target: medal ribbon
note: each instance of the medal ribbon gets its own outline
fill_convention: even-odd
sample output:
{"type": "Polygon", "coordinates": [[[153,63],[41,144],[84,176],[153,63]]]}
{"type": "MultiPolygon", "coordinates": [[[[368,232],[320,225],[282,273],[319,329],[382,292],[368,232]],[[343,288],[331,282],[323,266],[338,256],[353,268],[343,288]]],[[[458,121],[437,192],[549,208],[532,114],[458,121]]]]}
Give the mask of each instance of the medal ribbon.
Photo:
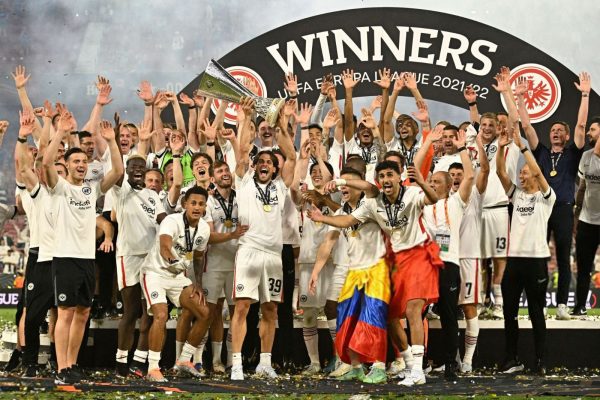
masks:
{"type": "Polygon", "coordinates": [[[559,161],[563,154],[563,152],[556,153],[552,152],[551,153],[552,171],[556,171],[559,161]]]}
{"type": "Polygon", "coordinates": [[[406,165],[411,165],[413,161],[415,153],[416,147],[416,142],[412,144],[414,145],[409,149],[406,148],[403,141],[401,139],[400,142],[402,150],[406,163],[406,165]]]}
{"type": "Polygon", "coordinates": [[[236,196],[236,194],[235,190],[231,190],[228,201],[227,205],[225,204],[225,200],[218,190],[215,190],[215,197],[221,206],[225,214],[225,220],[232,220],[233,203],[236,196]]]}
{"type": "MultiPolygon", "coordinates": [[[[448,228],[452,227],[451,226],[451,223],[448,211],[448,207],[447,202],[448,204],[448,198],[446,198],[444,202],[444,206],[445,216],[448,228]]],[[[436,230],[437,228],[437,218],[436,207],[437,203],[433,204],[433,212],[434,222],[436,226],[436,230]]]]}
{"type": "Polygon", "coordinates": [[[193,247],[193,242],[197,233],[198,228],[198,224],[195,229],[193,235],[190,239],[189,224],[189,223],[186,216],[184,211],[183,216],[184,223],[185,231],[186,250],[188,253],[192,251],[193,247]]]}
{"type": "Polygon", "coordinates": [[[260,197],[262,202],[263,202],[263,205],[269,205],[270,203],[270,194],[271,182],[268,183],[264,192],[260,187],[257,181],[255,179],[254,181],[255,185],[260,197]]]}
{"type": "MultiPolygon", "coordinates": [[[[349,215],[354,211],[351,206],[349,202],[345,202],[343,207],[343,211],[348,215],[349,215]]],[[[357,209],[361,204],[361,202],[364,196],[364,192],[362,192],[358,202],[357,203],[357,209]]],[[[356,231],[360,225],[360,223],[359,223],[350,227],[351,231],[356,231]]]]}
{"type": "Polygon", "coordinates": [[[402,199],[405,193],[405,187],[401,184],[401,191],[397,199],[394,203],[394,211],[392,214],[391,206],[392,204],[390,203],[385,195],[383,195],[383,199],[387,216],[390,223],[390,228],[394,228],[397,223],[397,219],[402,199]]]}

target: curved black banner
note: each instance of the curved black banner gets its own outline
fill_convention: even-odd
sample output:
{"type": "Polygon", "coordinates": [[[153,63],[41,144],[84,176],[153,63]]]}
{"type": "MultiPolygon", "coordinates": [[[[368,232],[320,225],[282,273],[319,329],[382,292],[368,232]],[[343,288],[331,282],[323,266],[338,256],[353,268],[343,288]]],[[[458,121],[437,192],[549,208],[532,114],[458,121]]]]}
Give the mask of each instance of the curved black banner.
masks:
{"type": "MultiPolygon", "coordinates": [[[[341,70],[353,69],[362,82],[355,89],[355,96],[371,96],[380,94],[380,89],[370,82],[378,79],[377,70],[387,66],[394,72],[410,71],[416,73],[421,92],[425,98],[467,108],[462,92],[467,85],[473,85],[479,95],[479,112],[503,110],[500,95],[492,88],[493,78],[503,64],[511,68],[511,82],[523,74],[527,79],[529,87],[526,97],[528,110],[542,141],[548,141],[547,134],[552,121],[563,120],[575,125],[581,93],[572,84],[578,79],[576,74],[544,52],[512,35],[481,23],[448,14],[424,10],[401,8],[366,8],[329,13],[308,18],[285,25],[252,39],[221,58],[219,62],[238,78],[244,77],[253,80],[262,95],[270,97],[284,97],[288,95],[283,87],[284,74],[291,71],[298,76],[300,101],[316,102],[323,75],[333,72],[337,86],[341,86],[341,70]]],[[[591,92],[590,116],[600,114],[598,94],[591,92]]],[[[182,90],[190,95],[197,87],[200,77],[197,77],[182,90]]],[[[228,109],[229,120],[234,118],[235,109],[228,109]]],[[[337,90],[338,98],[343,98],[343,90],[337,90]]]]}

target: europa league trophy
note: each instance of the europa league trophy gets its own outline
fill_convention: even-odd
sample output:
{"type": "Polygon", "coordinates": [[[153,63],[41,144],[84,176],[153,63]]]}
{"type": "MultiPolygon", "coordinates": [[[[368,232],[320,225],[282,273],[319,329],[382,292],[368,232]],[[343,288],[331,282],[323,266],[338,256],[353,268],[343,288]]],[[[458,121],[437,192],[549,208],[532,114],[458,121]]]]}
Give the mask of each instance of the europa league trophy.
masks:
{"type": "Polygon", "coordinates": [[[219,64],[214,60],[211,59],[201,78],[198,90],[199,94],[238,104],[241,102],[242,97],[251,97],[255,102],[255,106],[257,113],[265,119],[269,126],[274,127],[278,118],[279,112],[286,101],[281,98],[274,99],[261,97],[256,95],[244,86],[231,75],[219,64]]]}

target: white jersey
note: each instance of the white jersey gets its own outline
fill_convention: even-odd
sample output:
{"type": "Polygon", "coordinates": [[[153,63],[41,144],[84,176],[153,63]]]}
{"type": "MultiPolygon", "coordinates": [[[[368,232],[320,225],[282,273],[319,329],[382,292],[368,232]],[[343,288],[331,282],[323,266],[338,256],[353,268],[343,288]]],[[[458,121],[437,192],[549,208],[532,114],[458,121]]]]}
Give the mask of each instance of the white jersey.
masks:
{"type": "Polygon", "coordinates": [[[550,257],[550,253],[546,237],[548,220],[551,214],[556,197],[555,193],[550,187],[546,193],[538,191],[532,194],[528,194],[513,184],[508,193],[510,200],[514,205],[510,229],[510,243],[508,251],[508,257],[522,257],[543,258],[550,257]]]}
{"type": "Polygon", "coordinates": [[[475,184],[472,188],[470,197],[466,207],[464,213],[460,226],[460,243],[459,254],[461,259],[470,259],[481,258],[481,248],[480,244],[481,238],[482,210],[482,205],[484,194],[480,194],[475,184]]]}
{"type": "Polygon", "coordinates": [[[386,143],[387,151],[396,151],[404,156],[405,164],[403,165],[402,176],[402,181],[408,178],[406,170],[407,166],[409,162],[413,162],[416,154],[419,150],[422,145],[422,138],[414,142],[413,146],[409,149],[406,148],[403,143],[398,137],[394,137],[391,141],[386,143]]]}
{"type": "MultiPolygon", "coordinates": [[[[329,230],[341,232],[344,234],[339,237],[345,237],[347,243],[348,265],[350,270],[364,269],[372,266],[378,263],[380,259],[384,257],[386,252],[384,237],[380,227],[374,220],[368,220],[351,227],[342,229],[335,227],[330,227],[329,230]]],[[[349,204],[345,204],[333,215],[354,215],[349,204]]],[[[365,203],[366,199],[362,198],[357,205],[357,210],[365,203]]]]}
{"type": "Polygon", "coordinates": [[[38,183],[30,193],[37,215],[36,226],[31,226],[31,232],[36,231],[39,238],[38,262],[51,261],[52,257],[54,242],[53,211],[53,203],[46,187],[41,185],[38,183]]]}
{"type": "Polygon", "coordinates": [[[348,245],[346,237],[344,235],[340,235],[332,251],[332,255],[333,263],[336,267],[341,266],[348,267],[350,264],[350,260],[348,256],[348,245]]]}
{"type": "Polygon", "coordinates": [[[53,224],[55,228],[55,235],[53,257],[69,258],[95,259],[96,205],[97,198],[102,194],[100,184],[78,186],[70,183],[59,176],[55,187],[49,189],[55,209],[53,224]]]}
{"type": "MultiPolygon", "coordinates": [[[[85,184],[100,183],[104,176],[104,165],[103,161],[95,159],[88,163],[88,169],[84,181],[85,184]]],[[[108,150],[105,154],[109,154],[108,150]]]]}
{"type": "Polygon", "coordinates": [[[594,154],[594,149],[591,149],[583,153],[583,154],[579,164],[578,175],[580,179],[585,179],[586,185],[583,203],[579,218],[580,220],[589,224],[600,225],[600,157],[594,154]]]}
{"type": "MultiPolygon", "coordinates": [[[[207,202],[206,213],[204,219],[208,222],[213,222],[214,232],[225,233],[232,232],[236,230],[238,222],[238,205],[235,191],[231,190],[230,198],[224,198],[215,190],[215,196],[210,196],[207,202]],[[226,211],[231,213],[227,219],[226,211]],[[224,224],[231,225],[229,227],[224,224]]],[[[235,255],[237,250],[238,240],[229,240],[222,243],[210,244],[208,248],[206,271],[222,271],[226,272],[234,270],[235,255]]]]}
{"type": "MultiPolygon", "coordinates": [[[[185,264],[187,270],[192,266],[191,257],[188,257],[188,251],[186,241],[186,232],[184,218],[184,213],[177,213],[166,216],[161,223],[152,248],[143,263],[142,272],[152,272],[167,277],[171,278],[175,275],[168,270],[169,264],[160,254],[160,235],[167,235],[173,238],[171,250],[172,255],[185,264]]],[[[207,222],[202,219],[200,219],[196,228],[188,227],[189,237],[192,243],[192,251],[205,251],[210,235],[210,228],[207,222]]]]}
{"type": "MultiPolygon", "coordinates": [[[[509,200],[499,179],[496,172],[496,156],[499,150],[497,138],[488,145],[484,145],[490,166],[490,170],[484,199],[483,200],[483,208],[493,207],[499,205],[508,205],[509,200]]],[[[520,155],[520,150],[514,143],[510,143],[505,149],[503,154],[505,158],[507,172],[511,182],[516,182],[518,171],[517,169],[520,155]]],[[[479,164],[476,157],[473,164],[477,173],[479,169],[479,164]]]]}
{"type": "Polygon", "coordinates": [[[288,189],[279,177],[266,184],[259,184],[254,178],[254,170],[248,170],[242,179],[236,175],[236,187],[238,199],[239,220],[242,225],[248,225],[249,229],[239,240],[239,246],[246,246],[274,254],[281,255],[283,245],[282,238],[282,225],[284,205],[288,189]],[[258,187],[262,190],[266,198],[264,199],[268,204],[263,203],[263,199],[258,187]]]}
{"type": "Polygon", "coordinates": [[[447,173],[453,163],[458,163],[462,165],[462,161],[458,152],[453,154],[445,154],[438,159],[433,168],[434,173],[442,171],[447,173]]]}
{"type": "MultiPolygon", "coordinates": [[[[313,207],[310,203],[304,203],[302,211],[302,234],[300,246],[300,251],[298,259],[298,263],[309,264],[314,264],[316,260],[317,252],[320,245],[324,240],[329,227],[322,223],[313,221],[307,216],[307,210],[313,207]]],[[[333,215],[332,211],[326,206],[320,209],[323,215],[333,215]]]]}
{"type": "Polygon", "coordinates": [[[221,148],[221,152],[223,156],[223,161],[226,162],[230,170],[231,171],[235,171],[237,164],[234,151],[232,146],[230,142],[226,141],[221,148]]]}
{"type": "Polygon", "coordinates": [[[168,215],[176,212],[177,205],[178,205],[176,201],[176,204],[171,204],[169,200],[168,192],[164,190],[161,190],[158,194],[160,201],[162,204],[163,208],[168,215]]]}
{"type": "Polygon", "coordinates": [[[425,229],[422,219],[422,212],[425,202],[425,194],[421,189],[413,186],[401,186],[399,197],[396,204],[391,204],[386,207],[387,200],[384,201],[384,194],[380,193],[376,198],[369,198],[365,199],[363,204],[351,213],[357,220],[363,223],[369,220],[377,222],[383,231],[390,237],[393,251],[397,252],[409,249],[422,244],[428,239],[428,235],[425,229]],[[391,213],[391,218],[387,215],[391,213]]]}
{"type": "Polygon", "coordinates": [[[25,185],[17,182],[16,194],[21,198],[21,203],[27,217],[27,221],[29,228],[29,248],[39,248],[39,237],[37,228],[38,222],[37,223],[38,214],[30,194],[26,189],[25,185]]]}
{"type": "Polygon", "coordinates": [[[119,225],[119,234],[117,238],[116,251],[116,256],[141,255],[146,255],[152,248],[158,227],[156,220],[158,215],[165,213],[164,209],[157,193],[152,190],[144,188],[140,190],[134,189],[129,182],[124,180],[119,188],[116,184],[111,190],[113,201],[113,208],[115,209],[117,221],[119,225]]]}
{"type": "Polygon", "coordinates": [[[375,184],[375,168],[378,162],[378,151],[377,144],[373,143],[369,148],[361,147],[358,140],[356,136],[350,141],[345,141],[346,158],[351,154],[356,154],[360,156],[365,161],[366,165],[366,173],[365,180],[371,183],[375,184]]]}
{"type": "Polygon", "coordinates": [[[299,247],[301,239],[300,236],[300,215],[291,197],[291,191],[287,190],[283,214],[283,224],[282,228],[283,236],[283,244],[291,245],[294,247],[299,247]]]}
{"type": "Polygon", "coordinates": [[[466,206],[458,193],[456,193],[445,199],[441,199],[434,204],[424,207],[423,214],[426,225],[431,235],[435,240],[440,248],[440,257],[443,261],[453,263],[459,266],[460,252],[460,245],[461,241],[460,234],[460,228],[466,206]]]}
{"type": "MultiPolygon", "coordinates": [[[[114,208],[114,204],[115,200],[113,197],[112,191],[108,191],[105,196],[104,201],[103,212],[110,212],[114,208]]],[[[110,149],[107,148],[101,160],[104,170],[104,174],[106,174],[112,169],[112,165],[110,153],[110,149]]],[[[122,160],[124,168],[126,167],[128,158],[132,155],[137,153],[132,149],[126,154],[122,155],[122,160]]],[[[125,169],[123,181],[127,181],[128,177],[126,170],[125,169]]]]}

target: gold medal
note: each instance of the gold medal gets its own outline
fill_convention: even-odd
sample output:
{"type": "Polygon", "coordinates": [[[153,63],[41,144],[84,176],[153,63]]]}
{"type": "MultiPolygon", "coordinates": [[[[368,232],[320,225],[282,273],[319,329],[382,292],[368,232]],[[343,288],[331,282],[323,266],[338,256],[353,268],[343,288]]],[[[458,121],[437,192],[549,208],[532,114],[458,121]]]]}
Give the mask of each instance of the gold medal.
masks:
{"type": "Polygon", "coordinates": [[[358,230],[352,230],[350,234],[350,236],[354,237],[358,237],[359,235],[358,230]]]}
{"type": "Polygon", "coordinates": [[[191,252],[187,252],[186,255],[186,260],[191,261],[192,261],[193,257],[193,253],[191,252]]]}
{"type": "Polygon", "coordinates": [[[556,176],[557,175],[557,171],[556,170],[552,170],[549,175],[552,177],[556,176]]]}
{"type": "Polygon", "coordinates": [[[321,226],[322,224],[322,222],[315,222],[316,226],[321,226]]]}
{"type": "Polygon", "coordinates": [[[231,228],[233,225],[233,221],[230,219],[226,219],[224,223],[224,226],[227,228],[231,228]]]}
{"type": "Polygon", "coordinates": [[[264,204],[263,206],[263,210],[266,212],[271,212],[272,208],[273,207],[269,204],[264,204]]]}

